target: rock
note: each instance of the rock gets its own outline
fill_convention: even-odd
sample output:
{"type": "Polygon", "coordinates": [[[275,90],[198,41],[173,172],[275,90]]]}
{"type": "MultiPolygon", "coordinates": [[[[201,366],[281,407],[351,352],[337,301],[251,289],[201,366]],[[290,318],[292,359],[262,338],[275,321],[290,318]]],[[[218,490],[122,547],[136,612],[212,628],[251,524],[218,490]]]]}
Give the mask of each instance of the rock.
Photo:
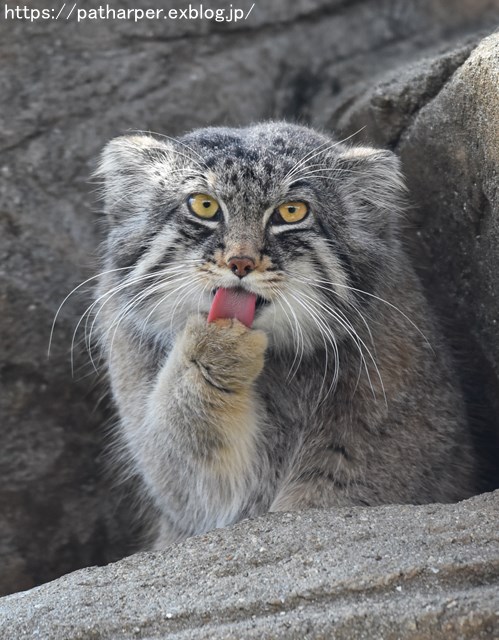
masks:
{"type": "Polygon", "coordinates": [[[408,211],[407,238],[429,296],[453,342],[479,449],[487,454],[488,462],[484,462],[484,475],[491,486],[498,487],[499,480],[499,297],[497,283],[499,232],[499,35],[495,34],[482,40],[476,48],[465,46],[390,72],[367,88],[350,105],[348,109],[336,114],[337,124],[343,135],[348,135],[367,125],[360,137],[382,146],[389,146],[401,156],[413,206],[408,211]]]}
{"type": "MultiPolygon", "coordinates": [[[[89,179],[97,154],[108,139],[131,128],[151,130],[173,135],[197,126],[209,124],[241,124],[268,117],[286,117],[330,124],[349,114],[348,108],[389,68],[432,55],[437,46],[452,50],[459,41],[494,23],[499,14],[498,3],[490,0],[455,0],[452,12],[446,0],[410,0],[396,7],[392,1],[301,0],[295,3],[275,0],[271,3],[256,3],[248,20],[236,23],[178,20],[89,20],[79,23],[74,19],[36,21],[0,19],[0,299],[1,303],[0,434],[0,594],[25,589],[87,564],[104,563],[130,553],[137,538],[128,486],[121,501],[111,490],[116,471],[105,474],[106,438],[112,419],[103,382],[93,373],[82,344],[83,331],[77,333],[75,348],[75,379],[71,379],[70,351],[75,325],[89,303],[89,295],[72,295],[62,309],[55,330],[50,361],[46,356],[52,321],[61,302],[72,289],[95,273],[99,206],[89,179]]],[[[492,236],[484,234],[468,257],[472,275],[465,303],[472,307],[471,290],[482,272],[489,278],[494,267],[492,236]],[[479,247],[487,253],[487,266],[480,264],[479,247]]],[[[462,309],[463,315],[477,315],[476,337],[484,347],[493,342],[493,289],[490,309],[462,309]]],[[[438,93],[439,65],[416,83],[421,99],[406,102],[408,111],[438,93]]],[[[456,244],[447,263],[442,262],[440,287],[461,285],[456,244]]],[[[413,122],[404,112],[383,122],[391,142],[413,122]]],[[[442,67],[449,76],[469,54],[461,47],[458,58],[443,59],[442,67]]],[[[124,0],[119,8],[149,7],[148,2],[124,0]]],[[[476,101],[469,113],[485,113],[476,101]]],[[[394,113],[404,97],[395,94],[394,113]]],[[[496,352],[491,348],[488,361],[497,363],[496,352]]],[[[483,123],[479,139],[484,141],[488,129],[483,123]]],[[[434,233],[428,219],[425,238],[434,233]]],[[[486,77],[476,72],[476,87],[486,77]]],[[[492,386],[496,371],[485,377],[492,386]]],[[[459,183],[459,173],[447,179],[459,183]]],[[[212,7],[228,6],[214,0],[212,7]]],[[[407,163],[409,145],[402,154],[407,163]]],[[[418,130],[424,133],[424,117],[418,130]]]]}
{"type": "Polygon", "coordinates": [[[451,639],[488,640],[499,637],[499,538],[498,533],[499,491],[453,505],[392,506],[271,514],[185,541],[167,552],[141,553],[105,567],[83,569],[35,589],[0,599],[0,639],[40,638],[50,640],[159,638],[184,639],[275,638],[297,639],[314,638],[430,640],[451,639]]]}

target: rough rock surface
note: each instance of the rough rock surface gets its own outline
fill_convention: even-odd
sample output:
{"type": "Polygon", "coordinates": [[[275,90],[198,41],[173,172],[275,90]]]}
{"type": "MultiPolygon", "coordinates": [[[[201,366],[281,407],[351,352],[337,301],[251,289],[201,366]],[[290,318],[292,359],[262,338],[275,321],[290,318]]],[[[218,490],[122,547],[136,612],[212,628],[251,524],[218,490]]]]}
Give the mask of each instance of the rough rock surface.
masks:
{"type": "MultiPolygon", "coordinates": [[[[130,551],[133,536],[128,499],[120,502],[111,492],[112,479],[104,475],[103,452],[109,410],[100,399],[105,391],[82,357],[81,330],[76,339],[75,380],[71,379],[69,352],[76,323],[89,301],[85,296],[74,296],[66,303],[55,331],[50,362],[45,358],[52,320],[60,303],[70,290],[95,272],[95,247],[99,241],[94,186],[88,183],[94,160],[106,140],[132,127],[174,134],[199,125],[244,123],[267,117],[286,117],[330,126],[355,122],[354,106],[389,69],[427,57],[430,61],[412,85],[417,94],[398,92],[378,128],[388,136],[379,142],[399,145],[417,198],[425,207],[426,183],[417,183],[419,165],[426,167],[421,179],[431,180],[435,174],[425,164],[428,151],[439,170],[439,150],[431,147],[432,114],[419,106],[442,101],[441,118],[462,108],[464,157],[474,143],[472,119],[491,117],[494,104],[492,91],[486,105],[471,99],[460,101],[438,89],[457,67],[480,92],[492,78],[464,61],[482,29],[488,34],[499,21],[498,0],[409,0],[403,3],[331,0],[257,2],[249,21],[229,24],[193,21],[94,21],[77,24],[74,19],[39,22],[0,19],[0,424],[0,594],[24,589],[85,565],[109,561],[130,551]],[[435,54],[437,47],[450,52],[458,46],[459,54],[435,54]],[[414,170],[411,174],[409,158],[412,152],[414,170]]],[[[426,216],[422,231],[433,256],[449,255],[440,264],[435,291],[459,289],[465,277],[468,284],[461,311],[469,337],[471,324],[490,371],[483,379],[488,398],[494,396],[498,358],[494,321],[498,300],[490,287],[497,259],[494,255],[494,210],[490,127],[482,118],[478,146],[487,163],[476,153],[463,180],[458,156],[449,164],[444,189],[432,191],[436,217],[426,216]],[[449,221],[465,243],[449,247],[443,233],[436,242],[438,228],[446,228],[446,210],[457,212],[449,221]],[[490,186],[473,190],[473,171],[481,174],[486,165],[490,186]],[[456,216],[463,189],[468,203],[476,202],[464,217],[456,216]],[[465,235],[469,225],[476,231],[482,203],[492,202],[473,237],[465,235]],[[460,272],[463,247],[468,251],[464,276],[460,272]]],[[[141,0],[124,0],[118,6],[134,8],[155,4],[141,0]]],[[[86,9],[100,5],[99,0],[88,0],[86,9]]],[[[213,0],[211,7],[226,6],[225,2],[213,0]]],[[[445,130],[450,143],[454,134],[451,128],[445,130]]]]}
{"type": "Polygon", "coordinates": [[[0,638],[55,640],[141,638],[203,639],[268,638],[303,639],[307,638],[437,640],[443,639],[480,640],[499,638],[499,491],[453,505],[393,506],[272,514],[188,540],[167,552],[138,554],[106,567],[84,569],[27,592],[11,595],[0,600],[0,638]]]}
{"type": "Polygon", "coordinates": [[[330,116],[344,136],[366,127],[358,137],[393,149],[401,156],[413,206],[407,213],[407,236],[429,296],[440,314],[448,336],[453,342],[468,400],[470,416],[476,428],[478,447],[488,450],[489,466],[487,473],[492,486],[498,486],[499,432],[499,293],[498,284],[499,224],[499,32],[482,40],[476,48],[467,45],[389,72],[362,92],[343,110],[339,109],[330,116]]]}

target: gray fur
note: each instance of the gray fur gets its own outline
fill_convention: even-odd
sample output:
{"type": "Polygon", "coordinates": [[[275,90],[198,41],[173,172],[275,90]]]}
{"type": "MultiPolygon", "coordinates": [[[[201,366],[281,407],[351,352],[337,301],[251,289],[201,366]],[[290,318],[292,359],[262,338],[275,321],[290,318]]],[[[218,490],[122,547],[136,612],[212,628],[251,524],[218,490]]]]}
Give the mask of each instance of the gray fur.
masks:
{"type": "Polygon", "coordinates": [[[242,129],[203,129],[176,140],[143,135],[118,138],[106,145],[98,173],[104,180],[105,207],[109,224],[98,294],[97,326],[120,419],[120,429],[129,465],[140,475],[160,514],[157,549],[183,538],[269,511],[313,507],[456,501],[475,491],[474,458],[456,377],[418,281],[404,253],[398,230],[404,188],[397,158],[388,151],[346,146],[308,128],[282,123],[266,123],[242,129]],[[250,330],[236,320],[205,322],[215,288],[242,285],[271,301],[261,308],[250,330]],[[216,222],[195,219],[185,203],[191,193],[209,193],[220,202],[223,216],[216,222]],[[283,201],[308,201],[311,214],[296,225],[272,225],[272,213],[283,201]],[[233,251],[252,255],[261,267],[240,281],[225,264],[233,251]]]}

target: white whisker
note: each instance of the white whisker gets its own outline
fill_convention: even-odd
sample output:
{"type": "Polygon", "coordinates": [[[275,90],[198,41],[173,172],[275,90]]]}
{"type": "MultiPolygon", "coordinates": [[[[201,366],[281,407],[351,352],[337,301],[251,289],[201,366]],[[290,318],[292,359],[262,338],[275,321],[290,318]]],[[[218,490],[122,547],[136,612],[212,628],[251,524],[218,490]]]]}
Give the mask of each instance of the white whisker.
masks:
{"type": "Polygon", "coordinates": [[[291,381],[296,374],[302,361],[304,353],[304,340],[303,333],[295,312],[287,300],[284,294],[275,287],[272,288],[277,297],[276,298],[284,313],[290,325],[294,344],[296,344],[295,355],[287,376],[287,380],[291,381]],[[292,322],[281,301],[282,300],[285,302],[289,309],[293,317],[293,322],[292,322]]]}
{"type": "MultiPolygon", "coordinates": [[[[165,289],[165,286],[174,281],[176,285],[179,282],[183,282],[192,278],[192,274],[185,274],[183,277],[176,274],[172,274],[167,278],[163,277],[159,282],[154,283],[149,287],[135,295],[132,299],[118,315],[107,330],[106,335],[114,328],[113,341],[120,323],[138,306],[146,299],[165,289]]],[[[145,323],[160,303],[163,297],[158,304],[156,304],[151,312],[147,317],[145,323]]],[[[181,287],[178,287],[171,292],[168,292],[167,296],[176,291],[181,287]]]]}
{"type": "Polygon", "coordinates": [[[196,160],[190,156],[183,154],[177,150],[174,155],[179,155],[190,160],[190,161],[195,162],[197,166],[201,169],[207,170],[209,169],[204,159],[199,152],[198,152],[186,143],[176,138],[167,135],[152,131],[137,130],[133,130],[134,132],[144,134],[151,134],[165,139],[182,146],[192,153],[198,157],[201,162],[196,160]]]}
{"type": "Polygon", "coordinates": [[[434,351],[429,341],[423,332],[419,328],[400,308],[386,300],[376,295],[354,287],[344,284],[342,284],[321,279],[308,280],[304,279],[303,282],[310,284],[319,282],[325,285],[324,288],[329,289],[334,294],[338,296],[338,292],[330,287],[339,287],[362,294],[377,300],[398,312],[421,336],[425,341],[430,349],[434,351]]]}
{"type": "Polygon", "coordinates": [[[97,372],[91,351],[91,342],[92,332],[98,315],[104,306],[112,297],[128,287],[139,283],[145,280],[153,277],[153,273],[147,276],[141,276],[130,281],[120,284],[98,297],[85,311],[81,316],[74,330],[71,345],[71,370],[74,371],[74,347],[77,333],[82,322],[85,318],[84,334],[86,347],[92,364],[97,372]],[[99,308],[93,320],[88,337],[87,336],[88,321],[94,309],[103,298],[108,298],[99,308]]]}
{"type": "Polygon", "coordinates": [[[309,299],[314,301],[339,324],[345,329],[350,336],[357,347],[365,369],[374,399],[376,396],[365,358],[362,351],[361,344],[368,354],[373,364],[380,382],[385,402],[387,402],[385,390],[382,378],[377,364],[371,352],[363,340],[362,340],[349,321],[346,322],[340,318],[335,309],[334,309],[329,305],[322,301],[315,301],[315,299],[302,292],[302,295],[309,299]]]}
{"type": "Polygon", "coordinates": [[[364,126],[355,132],[343,139],[339,141],[335,141],[330,145],[323,148],[329,141],[326,142],[319,146],[311,152],[307,154],[295,165],[291,171],[287,173],[283,181],[285,181],[295,176],[298,170],[303,166],[307,167],[309,162],[314,158],[329,151],[334,148],[342,144],[350,139],[362,131],[366,127],[364,126]]]}
{"type": "Polygon", "coordinates": [[[314,321],[319,330],[324,343],[325,351],[325,369],[319,393],[319,398],[321,397],[323,388],[326,381],[329,360],[328,351],[326,340],[327,339],[333,350],[334,358],[334,370],[333,379],[323,399],[318,403],[317,408],[325,400],[337,384],[339,376],[339,352],[337,342],[331,329],[320,317],[312,307],[301,299],[299,293],[295,291],[289,294],[298,304],[300,304],[314,321]]]}
{"type": "Polygon", "coordinates": [[[71,296],[82,287],[88,283],[96,279],[113,272],[122,271],[127,269],[131,269],[133,267],[123,267],[109,270],[99,273],[87,279],[75,287],[63,300],[59,306],[54,317],[51,327],[48,349],[47,357],[50,357],[50,353],[53,336],[54,329],[59,315],[64,305],[71,296]]]}

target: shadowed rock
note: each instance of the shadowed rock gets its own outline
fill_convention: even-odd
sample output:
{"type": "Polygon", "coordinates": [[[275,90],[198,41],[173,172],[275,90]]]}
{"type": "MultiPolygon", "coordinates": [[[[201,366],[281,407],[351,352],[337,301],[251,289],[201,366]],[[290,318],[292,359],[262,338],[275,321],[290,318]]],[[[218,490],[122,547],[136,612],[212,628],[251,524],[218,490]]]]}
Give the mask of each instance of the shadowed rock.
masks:
{"type": "Polygon", "coordinates": [[[407,240],[430,299],[439,313],[448,337],[453,344],[478,448],[484,456],[483,477],[491,488],[499,485],[499,298],[497,272],[499,230],[499,33],[482,40],[476,48],[469,45],[387,72],[384,77],[365,89],[338,118],[338,127],[345,136],[366,125],[360,136],[378,145],[391,147],[401,156],[413,206],[407,212],[407,240]]]}

